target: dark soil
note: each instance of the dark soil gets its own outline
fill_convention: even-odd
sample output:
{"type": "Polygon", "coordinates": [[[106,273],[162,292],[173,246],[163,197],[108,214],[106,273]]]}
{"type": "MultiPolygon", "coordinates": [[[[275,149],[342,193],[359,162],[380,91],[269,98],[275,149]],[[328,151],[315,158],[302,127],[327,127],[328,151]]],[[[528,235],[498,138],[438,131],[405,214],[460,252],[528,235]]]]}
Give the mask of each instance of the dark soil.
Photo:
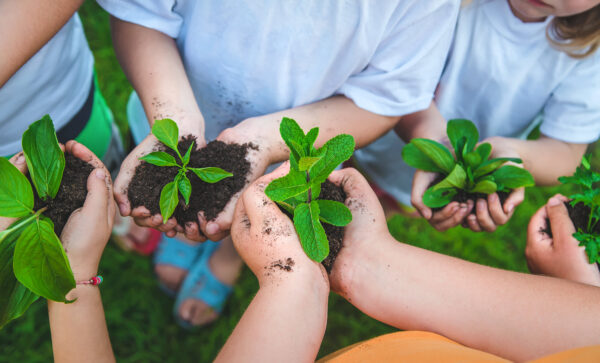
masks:
{"type": "MultiPolygon", "coordinates": [[[[329,255],[322,261],[322,264],[328,273],[330,273],[337,256],[343,246],[344,228],[328,224],[329,223],[322,223],[323,226],[328,239],[330,251],[329,255]]],[[[319,199],[338,201],[339,202],[344,203],[346,199],[346,195],[343,188],[332,183],[327,179],[322,185],[319,199]]],[[[294,217],[280,207],[280,210],[286,214],[291,220],[294,217]]]]}
{"type": "Polygon", "coordinates": [[[65,154],[66,163],[60,188],[55,198],[49,201],[43,201],[38,197],[37,192],[34,192],[34,211],[44,207],[49,207],[43,214],[53,220],[55,233],[60,237],[63,229],[70,215],[77,209],[83,206],[85,200],[87,195],[87,180],[90,173],[94,170],[93,166],[69,154],[65,154]]]}
{"type": "MultiPolygon", "coordinates": [[[[204,148],[192,151],[189,166],[197,168],[206,167],[218,167],[234,174],[233,177],[226,178],[214,184],[207,183],[203,181],[190,171],[186,174],[192,184],[192,192],[187,207],[180,193],[179,196],[180,202],[173,214],[179,225],[184,226],[186,222],[198,222],[198,212],[203,211],[207,221],[213,220],[221,212],[232,196],[243,188],[246,183],[246,177],[250,170],[250,163],[245,159],[249,148],[257,148],[251,144],[227,144],[220,141],[212,141],[204,148]]],[[[159,167],[143,161],[136,169],[128,190],[128,197],[133,208],[144,205],[152,214],[160,214],[160,194],[163,187],[173,180],[178,171],[178,167],[159,167]]],[[[182,156],[196,139],[192,136],[186,136],[177,145],[182,156]]],[[[157,149],[168,153],[178,159],[174,151],[165,147],[161,144],[157,149]]]]}
{"type": "MultiPolygon", "coordinates": [[[[452,200],[460,203],[465,203],[469,200],[472,200],[475,205],[478,199],[483,199],[487,201],[488,195],[483,193],[468,193],[461,189],[457,193],[452,200]]],[[[500,199],[501,205],[504,205],[504,202],[507,200],[510,193],[504,192],[497,192],[500,199]]],[[[431,183],[429,187],[433,186],[443,180],[444,176],[440,176],[431,183]]],[[[445,207],[440,207],[438,208],[431,208],[434,212],[442,210],[445,207]]],[[[475,214],[475,208],[473,208],[471,214],[475,214]]]]}

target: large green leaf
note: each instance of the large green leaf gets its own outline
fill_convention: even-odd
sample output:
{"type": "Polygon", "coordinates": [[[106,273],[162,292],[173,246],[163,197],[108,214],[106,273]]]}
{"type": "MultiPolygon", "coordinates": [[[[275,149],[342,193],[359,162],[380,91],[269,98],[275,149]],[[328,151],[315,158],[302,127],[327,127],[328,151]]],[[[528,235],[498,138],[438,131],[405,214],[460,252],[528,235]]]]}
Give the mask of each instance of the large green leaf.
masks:
{"type": "Polygon", "coordinates": [[[319,207],[316,201],[313,201],[309,204],[301,204],[294,210],[294,225],[298,234],[303,248],[308,257],[317,262],[322,262],[329,254],[329,244],[324,229],[319,220],[319,207]]]}
{"type": "Polygon", "coordinates": [[[309,188],[311,184],[307,182],[305,173],[290,169],[288,174],[280,178],[271,181],[265,190],[265,194],[272,200],[277,202],[281,202],[306,192],[309,188]]]}
{"type": "Polygon", "coordinates": [[[15,275],[18,281],[33,292],[47,299],[66,303],[66,294],[75,287],[75,280],[68,260],[60,241],[54,232],[53,224],[48,218],[41,216],[36,221],[25,228],[18,239],[15,247],[13,265],[15,275]]]}
{"type": "Polygon", "coordinates": [[[481,144],[474,150],[480,155],[482,162],[487,161],[491,153],[492,147],[490,143],[486,142],[481,144]]]}
{"type": "Polygon", "coordinates": [[[409,165],[415,168],[426,171],[440,173],[444,173],[444,170],[437,166],[426,154],[421,151],[414,144],[410,143],[405,145],[402,151],[402,157],[405,162],[409,165]]]}
{"type": "Polygon", "coordinates": [[[304,143],[306,154],[307,155],[311,155],[311,151],[312,147],[318,136],[319,132],[319,128],[315,127],[310,130],[309,131],[306,135],[305,140],[304,138],[304,143]]]}
{"type": "Polygon", "coordinates": [[[233,174],[222,169],[217,167],[206,167],[202,168],[187,168],[194,172],[199,178],[205,182],[210,183],[215,183],[225,178],[233,176],[233,174]]]}
{"type": "Polygon", "coordinates": [[[464,161],[470,168],[475,169],[481,164],[483,160],[482,159],[480,155],[480,154],[475,151],[467,152],[464,156],[464,161]]]}
{"type": "Polygon", "coordinates": [[[191,195],[192,189],[191,183],[190,181],[185,174],[179,174],[177,179],[178,189],[182,196],[183,196],[185,202],[185,206],[189,204],[189,199],[191,195]]]}
{"type": "Polygon", "coordinates": [[[179,137],[177,124],[173,120],[169,119],[164,119],[160,120],[157,120],[152,127],[152,134],[160,141],[165,145],[170,148],[177,152],[178,152],[177,146],[179,137]]]}
{"type": "Polygon", "coordinates": [[[23,135],[22,140],[22,146],[28,167],[29,173],[40,198],[45,200],[49,197],[54,198],[58,192],[60,185],[65,165],[65,158],[58,142],[52,121],[47,114],[43,118],[30,125],[23,135]]]}
{"type": "Polygon", "coordinates": [[[435,189],[432,187],[427,189],[423,196],[423,203],[427,206],[431,208],[438,208],[443,207],[452,201],[453,197],[457,194],[457,190],[454,188],[447,188],[435,189]]]}
{"type": "Polygon", "coordinates": [[[162,217],[163,217],[163,223],[166,223],[170,217],[171,217],[179,202],[178,191],[178,185],[175,181],[169,183],[165,185],[161,191],[159,204],[162,217]]]}
{"type": "Polygon", "coordinates": [[[179,166],[175,158],[171,155],[161,151],[156,151],[158,152],[153,152],[142,157],[139,159],[154,165],[159,166],[179,166]]]}
{"type": "Polygon", "coordinates": [[[13,165],[6,158],[0,157],[0,216],[18,218],[33,213],[34,200],[33,197],[33,191],[26,177],[13,165]]]}
{"type": "Polygon", "coordinates": [[[499,190],[510,190],[522,187],[528,187],[536,185],[531,174],[526,170],[522,168],[516,166],[510,165],[506,165],[496,170],[492,175],[496,184],[497,184],[499,190]]]}
{"type": "MultiPolygon", "coordinates": [[[[34,301],[39,297],[21,284],[16,278],[13,271],[13,257],[16,242],[21,232],[27,226],[21,226],[6,236],[0,244],[0,329],[6,324],[12,320],[16,319],[22,315],[34,301]]],[[[17,220],[11,227],[15,226],[18,222],[17,220]]]]}
{"type": "Polygon", "coordinates": [[[320,213],[319,213],[321,221],[333,225],[342,227],[348,225],[352,220],[352,215],[349,209],[342,203],[336,201],[328,200],[316,200],[319,207],[320,213]]]}
{"type": "Polygon", "coordinates": [[[451,173],[447,176],[440,182],[433,187],[433,189],[453,188],[453,187],[461,189],[465,187],[467,179],[467,175],[464,169],[457,163],[451,173]]]}
{"type": "Polygon", "coordinates": [[[299,161],[298,168],[299,171],[305,171],[311,168],[313,164],[314,164],[322,158],[320,157],[301,157],[299,161]]]}
{"type": "Polygon", "coordinates": [[[522,160],[517,158],[494,158],[483,162],[474,172],[474,178],[478,179],[480,177],[490,173],[497,169],[505,163],[507,162],[522,163],[522,160]]]}
{"type": "Polygon", "coordinates": [[[469,190],[469,192],[474,193],[478,193],[491,194],[497,191],[497,185],[495,182],[488,180],[482,180],[477,183],[472,190],[469,190]]]}
{"type": "Polygon", "coordinates": [[[411,140],[410,144],[414,145],[423,153],[438,167],[445,173],[450,173],[456,164],[455,160],[449,150],[443,145],[433,140],[416,138],[411,140]]]}
{"type": "Polygon", "coordinates": [[[301,150],[303,151],[302,146],[305,140],[305,134],[296,121],[290,118],[284,117],[280,124],[280,134],[282,138],[296,159],[298,161],[301,155],[306,156],[301,150]]]}
{"type": "Polygon", "coordinates": [[[325,152],[321,159],[314,164],[312,166],[309,172],[311,182],[321,183],[325,181],[333,170],[343,162],[349,159],[353,155],[355,144],[354,139],[352,136],[345,134],[340,134],[329,140],[324,144],[325,152]]]}
{"type": "Polygon", "coordinates": [[[447,122],[447,135],[457,155],[463,155],[472,151],[473,151],[479,139],[479,134],[477,129],[473,122],[463,119],[454,119],[447,122]]]}

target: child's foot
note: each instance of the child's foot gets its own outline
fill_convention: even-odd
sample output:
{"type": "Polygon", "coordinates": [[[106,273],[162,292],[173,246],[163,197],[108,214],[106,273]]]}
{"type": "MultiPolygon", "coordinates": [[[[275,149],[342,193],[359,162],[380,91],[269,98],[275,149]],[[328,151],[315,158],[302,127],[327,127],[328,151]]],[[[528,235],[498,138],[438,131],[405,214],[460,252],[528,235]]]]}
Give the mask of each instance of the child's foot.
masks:
{"type": "MultiPolygon", "coordinates": [[[[175,313],[183,327],[195,327],[205,325],[217,319],[225,302],[231,292],[231,287],[238,278],[243,262],[236,252],[230,237],[228,237],[217,246],[208,246],[204,254],[191,269],[180,290],[175,307],[175,313]]],[[[205,242],[209,244],[214,242],[205,242]]]]}
{"type": "Polygon", "coordinates": [[[204,249],[203,244],[187,240],[183,237],[171,238],[164,236],[154,256],[154,269],[161,287],[168,295],[173,296],[177,293],[188,272],[204,249]]]}
{"type": "Polygon", "coordinates": [[[162,233],[154,229],[138,226],[131,217],[121,217],[117,212],[112,233],[112,237],[119,247],[126,251],[133,251],[142,255],[150,255],[156,249],[161,238],[162,233]]]}

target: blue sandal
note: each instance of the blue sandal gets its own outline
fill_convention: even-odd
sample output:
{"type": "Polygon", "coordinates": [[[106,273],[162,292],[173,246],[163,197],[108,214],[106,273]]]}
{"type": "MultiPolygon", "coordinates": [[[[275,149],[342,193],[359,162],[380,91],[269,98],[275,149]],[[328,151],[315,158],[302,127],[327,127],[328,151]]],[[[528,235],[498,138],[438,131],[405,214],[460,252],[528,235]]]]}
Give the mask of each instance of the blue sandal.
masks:
{"type": "Polygon", "coordinates": [[[189,329],[195,328],[194,326],[180,318],[178,314],[179,308],[182,302],[188,299],[194,299],[201,300],[209,306],[216,312],[220,314],[227,299],[233,290],[231,286],[226,285],[217,279],[210,270],[209,261],[215,250],[219,248],[220,244],[206,240],[204,250],[200,257],[190,270],[180,290],[175,303],[173,313],[179,325],[184,328],[189,329]]]}
{"type": "MultiPolygon", "coordinates": [[[[154,255],[154,265],[161,264],[173,266],[188,271],[190,270],[205,248],[205,243],[199,243],[196,245],[191,245],[175,238],[171,238],[164,235],[154,255]]],[[[168,288],[163,284],[159,282],[160,288],[168,295],[172,297],[176,296],[176,292],[168,288]]]]}

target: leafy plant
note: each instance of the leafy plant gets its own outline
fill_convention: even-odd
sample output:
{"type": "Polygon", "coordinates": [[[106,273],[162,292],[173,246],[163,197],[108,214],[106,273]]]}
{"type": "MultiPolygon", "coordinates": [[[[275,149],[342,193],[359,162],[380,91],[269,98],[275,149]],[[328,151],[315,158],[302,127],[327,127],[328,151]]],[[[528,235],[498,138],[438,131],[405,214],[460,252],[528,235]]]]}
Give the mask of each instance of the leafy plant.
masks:
{"type": "Polygon", "coordinates": [[[305,135],[303,131],[293,119],[283,118],[280,127],[280,134],[290,150],[290,171],[286,176],[273,180],[265,190],[266,195],[292,215],[294,224],[304,250],[309,257],[315,261],[322,262],[329,254],[329,243],[321,222],[343,227],[352,221],[352,216],[348,208],[341,202],[320,199],[321,184],[325,182],[332,171],[340,164],[349,159],[354,150],[355,144],[353,137],[345,134],[338,135],[328,141],[320,148],[316,150],[313,145],[318,136],[319,128],[313,128],[305,135]]]}
{"type": "Polygon", "coordinates": [[[177,148],[179,136],[177,124],[172,119],[163,119],[155,122],[152,128],[152,134],[166,146],[174,151],[178,157],[180,163],[171,155],[162,151],[153,152],[142,157],[140,159],[157,166],[162,167],[175,167],[180,168],[173,181],[166,184],[161,191],[160,200],[159,204],[164,224],[172,216],[179,202],[179,192],[182,196],[187,207],[189,200],[192,190],[191,183],[187,175],[188,171],[192,172],[205,182],[210,183],[215,183],[225,178],[233,176],[233,174],[216,167],[193,168],[188,166],[194,143],[191,144],[185,154],[182,156],[177,148]]]}
{"type": "Polygon", "coordinates": [[[572,236],[580,242],[579,246],[584,246],[590,263],[600,262],[600,234],[596,232],[600,219],[600,187],[594,185],[600,181],[600,173],[592,171],[590,161],[591,155],[583,156],[581,165],[577,167],[575,173],[571,176],[564,176],[557,179],[564,184],[570,184],[580,186],[581,192],[569,195],[571,206],[575,207],[576,205],[581,204],[589,208],[590,212],[585,230],[579,227],[577,232],[572,236]]]}
{"type": "MultiPolygon", "coordinates": [[[[75,280],[67,257],[60,241],[54,230],[53,222],[42,214],[48,208],[34,209],[34,196],[32,186],[24,175],[5,158],[0,158],[0,216],[18,219],[0,234],[0,328],[8,322],[21,316],[39,296],[55,301],[66,302],[66,294],[75,287],[75,280]]],[[[52,120],[48,115],[30,125],[22,136],[22,146],[31,179],[41,200],[53,199],[59,190],[65,165],[65,158],[57,139],[52,120]]]]}
{"type": "Polygon", "coordinates": [[[499,191],[508,192],[512,189],[534,185],[533,177],[527,170],[511,165],[502,165],[507,162],[522,163],[522,159],[514,158],[489,158],[492,150],[492,145],[486,142],[476,146],[480,135],[475,125],[470,120],[457,119],[448,121],[447,128],[447,134],[454,151],[454,155],[443,145],[433,140],[418,138],[413,139],[403,148],[402,157],[407,164],[421,170],[438,173],[445,177],[441,181],[427,189],[423,197],[424,204],[432,208],[442,207],[451,202],[460,189],[473,194],[477,193],[490,194],[499,191]]]}

